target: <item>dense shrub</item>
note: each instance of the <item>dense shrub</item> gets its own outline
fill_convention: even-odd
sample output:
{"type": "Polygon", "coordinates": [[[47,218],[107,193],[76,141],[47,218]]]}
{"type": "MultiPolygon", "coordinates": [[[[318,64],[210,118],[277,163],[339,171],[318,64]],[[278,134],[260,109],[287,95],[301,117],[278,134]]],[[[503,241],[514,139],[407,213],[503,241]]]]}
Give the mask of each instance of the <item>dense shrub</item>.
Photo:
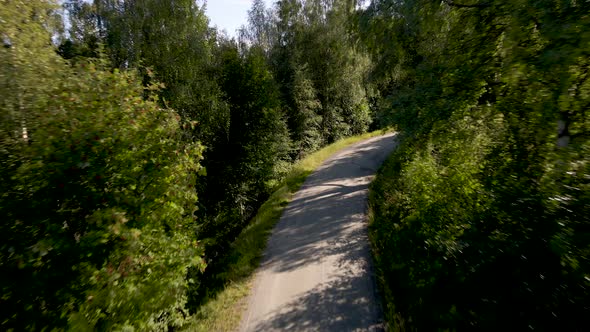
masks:
{"type": "Polygon", "coordinates": [[[185,141],[179,117],[173,111],[161,108],[153,96],[154,85],[144,87],[133,71],[124,72],[103,70],[101,64],[83,63],[73,68],[59,59],[48,39],[47,16],[53,8],[46,2],[3,2],[3,17],[14,18],[2,22],[7,46],[0,50],[3,62],[0,73],[3,101],[0,106],[3,121],[0,127],[0,219],[0,282],[2,289],[0,326],[4,330],[79,329],[117,330],[134,327],[141,330],[182,324],[187,283],[186,272],[189,267],[203,268],[202,251],[195,239],[197,225],[193,214],[197,197],[194,190],[195,178],[200,168],[201,148],[198,144],[185,141]]]}
{"type": "Polygon", "coordinates": [[[567,330],[582,331],[588,323],[588,241],[588,184],[584,177],[588,170],[583,159],[577,159],[567,166],[553,156],[546,156],[544,172],[535,180],[531,174],[516,173],[515,161],[506,158],[505,131],[491,131],[490,123],[463,127],[474,119],[470,118],[451,125],[452,132],[437,133],[425,141],[405,140],[385,164],[372,188],[371,199],[374,215],[371,232],[388,304],[388,315],[394,328],[401,330],[460,329],[497,330],[509,324],[515,329],[567,330]],[[570,169],[557,177],[553,162],[570,169]]]}
{"type": "Polygon", "coordinates": [[[588,64],[587,55],[590,45],[588,3],[569,1],[497,1],[465,2],[408,0],[400,2],[381,0],[366,11],[370,18],[368,42],[378,63],[375,74],[388,97],[382,108],[382,117],[397,125],[404,137],[399,148],[385,165],[373,187],[372,202],[375,212],[372,233],[389,307],[387,311],[394,328],[410,330],[557,330],[580,331],[588,328],[590,304],[590,203],[588,194],[590,133],[588,64]]]}

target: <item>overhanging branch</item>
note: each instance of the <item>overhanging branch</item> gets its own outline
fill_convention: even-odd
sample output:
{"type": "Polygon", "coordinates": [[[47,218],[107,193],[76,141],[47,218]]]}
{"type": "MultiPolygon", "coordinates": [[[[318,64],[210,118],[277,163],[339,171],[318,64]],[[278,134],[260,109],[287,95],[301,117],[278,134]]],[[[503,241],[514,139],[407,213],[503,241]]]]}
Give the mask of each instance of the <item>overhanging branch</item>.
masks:
{"type": "Polygon", "coordinates": [[[490,4],[485,3],[483,4],[463,4],[457,3],[451,0],[443,0],[443,2],[450,6],[460,8],[483,8],[490,7],[490,4]]]}

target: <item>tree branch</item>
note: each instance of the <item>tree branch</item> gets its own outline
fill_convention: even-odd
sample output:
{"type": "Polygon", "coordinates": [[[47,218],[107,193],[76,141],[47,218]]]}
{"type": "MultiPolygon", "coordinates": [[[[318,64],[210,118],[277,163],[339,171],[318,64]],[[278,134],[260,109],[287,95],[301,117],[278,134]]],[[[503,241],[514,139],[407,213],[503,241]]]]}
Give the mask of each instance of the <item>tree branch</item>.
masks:
{"type": "Polygon", "coordinates": [[[483,8],[490,7],[490,4],[485,3],[483,4],[463,4],[455,3],[454,1],[450,0],[443,0],[443,2],[450,6],[456,7],[459,8],[483,8]]]}

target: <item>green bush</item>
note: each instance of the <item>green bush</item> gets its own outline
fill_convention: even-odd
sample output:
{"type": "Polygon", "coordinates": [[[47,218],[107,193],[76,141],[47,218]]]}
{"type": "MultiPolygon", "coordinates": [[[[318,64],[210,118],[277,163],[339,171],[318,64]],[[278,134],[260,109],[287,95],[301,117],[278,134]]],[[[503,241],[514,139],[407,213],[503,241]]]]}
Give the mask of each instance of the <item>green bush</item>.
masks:
{"type": "MultiPolygon", "coordinates": [[[[517,173],[521,162],[509,154],[510,135],[501,116],[478,121],[470,116],[462,120],[456,119],[444,126],[445,130],[434,130],[431,137],[424,140],[405,140],[385,164],[372,187],[371,200],[374,216],[371,228],[372,239],[386,299],[388,318],[395,330],[433,330],[442,329],[465,330],[498,330],[510,322],[513,329],[582,330],[587,323],[589,274],[588,227],[588,184],[583,175],[589,172],[582,153],[545,154],[543,161],[545,171],[539,174],[517,173]]],[[[586,143],[580,151],[588,151],[586,143]]]]}
{"type": "Polygon", "coordinates": [[[182,143],[180,124],[174,112],[158,108],[156,101],[142,99],[143,89],[133,73],[104,72],[91,65],[80,69],[65,82],[58,82],[52,94],[36,108],[26,110],[36,114],[36,127],[28,128],[30,135],[29,142],[12,141],[2,148],[11,154],[10,174],[2,174],[6,178],[11,177],[11,187],[6,189],[0,200],[2,219],[13,221],[2,225],[2,254],[3,302],[11,306],[7,326],[17,327],[26,321],[32,329],[62,324],[68,319],[73,328],[85,325],[118,328],[128,325],[141,327],[166,321],[161,314],[165,312],[176,313],[169,308],[183,308],[186,269],[190,266],[202,266],[199,247],[194,240],[196,225],[193,215],[196,198],[194,184],[202,148],[195,144],[182,143]]]}
{"type": "Polygon", "coordinates": [[[589,62],[586,55],[590,47],[589,3],[566,1],[478,1],[466,2],[407,0],[402,1],[380,0],[367,9],[368,20],[367,40],[378,62],[374,76],[380,75],[386,97],[381,117],[394,123],[405,138],[399,148],[385,165],[373,186],[372,201],[375,213],[372,234],[388,305],[386,312],[395,330],[556,330],[579,331],[587,329],[590,304],[590,215],[589,187],[590,117],[587,110],[590,100],[589,62]]]}
{"type": "Polygon", "coordinates": [[[159,87],[152,85],[145,88],[134,72],[105,71],[101,64],[83,63],[73,68],[58,58],[48,38],[45,19],[53,8],[46,2],[33,1],[29,3],[9,2],[2,9],[3,17],[14,18],[2,22],[7,46],[1,50],[0,86],[4,99],[0,106],[3,121],[0,127],[0,231],[1,329],[6,330],[42,330],[46,329],[99,330],[161,329],[182,324],[187,285],[186,272],[189,267],[203,268],[202,250],[195,239],[197,225],[193,214],[197,198],[194,187],[202,152],[201,145],[185,141],[183,126],[175,112],[160,107],[152,93],[159,87]]]}

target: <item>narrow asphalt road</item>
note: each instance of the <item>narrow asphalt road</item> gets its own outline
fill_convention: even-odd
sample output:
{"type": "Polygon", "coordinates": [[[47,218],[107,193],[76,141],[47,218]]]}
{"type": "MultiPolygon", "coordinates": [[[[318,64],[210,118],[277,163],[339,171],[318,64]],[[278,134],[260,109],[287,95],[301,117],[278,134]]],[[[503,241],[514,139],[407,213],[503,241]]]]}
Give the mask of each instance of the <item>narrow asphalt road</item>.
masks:
{"type": "Polygon", "coordinates": [[[248,300],[248,306],[241,322],[239,331],[381,331],[383,325],[377,296],[367,232],[367,198],[368,186],[378,168],[395,146],[394,134],[387,134],[357,143],[337,153],[310,175],[284,211],[269,240],[267,249],[255,277],[252,292],[248,300]]]}

